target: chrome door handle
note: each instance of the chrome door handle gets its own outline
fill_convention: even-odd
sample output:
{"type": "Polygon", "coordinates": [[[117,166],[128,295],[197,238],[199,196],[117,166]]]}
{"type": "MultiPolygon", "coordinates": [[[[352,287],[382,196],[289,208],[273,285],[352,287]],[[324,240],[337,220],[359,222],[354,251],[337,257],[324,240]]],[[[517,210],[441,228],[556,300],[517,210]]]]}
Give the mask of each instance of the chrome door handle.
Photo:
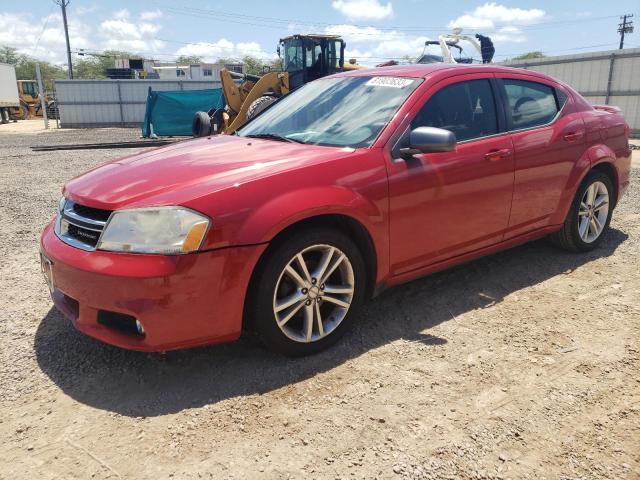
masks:
{"type": "Polygon", "coordinates": [[[484,157],[486,160],[493,161],[501,160],[501,159],[510,157],[512,153],[513,152],[509,149],[495,149],[497,150],[492,150],[485,154],[484,157]]]}

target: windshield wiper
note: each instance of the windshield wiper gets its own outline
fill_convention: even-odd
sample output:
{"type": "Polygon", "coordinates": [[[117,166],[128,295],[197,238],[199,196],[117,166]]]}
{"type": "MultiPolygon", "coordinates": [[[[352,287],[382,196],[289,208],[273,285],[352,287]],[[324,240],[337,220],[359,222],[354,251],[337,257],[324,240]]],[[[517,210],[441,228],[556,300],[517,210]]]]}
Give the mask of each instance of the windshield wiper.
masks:
{"type": "Polygon", "coordinates": [[[260,134],[253,134],[245,135],[245,137],[250,138],[266,139],[280,141],[289,142],[294,143],[305,144],[305,142],[300,140],[287,137],[271,133],[264,133],[260,134]]]}

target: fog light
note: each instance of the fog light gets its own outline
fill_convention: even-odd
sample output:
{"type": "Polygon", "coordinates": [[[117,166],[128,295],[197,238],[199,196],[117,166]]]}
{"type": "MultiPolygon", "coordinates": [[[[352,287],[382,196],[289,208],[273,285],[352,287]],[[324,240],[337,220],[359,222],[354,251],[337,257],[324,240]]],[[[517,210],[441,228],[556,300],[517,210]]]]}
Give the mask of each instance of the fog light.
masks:
{"type": "Polygon", "coordinates": [[[136,329],[139,335],[144,335],[145,333],[144,329],[142,325],[139,320],[137,320],[135,321],[136,329]]]}

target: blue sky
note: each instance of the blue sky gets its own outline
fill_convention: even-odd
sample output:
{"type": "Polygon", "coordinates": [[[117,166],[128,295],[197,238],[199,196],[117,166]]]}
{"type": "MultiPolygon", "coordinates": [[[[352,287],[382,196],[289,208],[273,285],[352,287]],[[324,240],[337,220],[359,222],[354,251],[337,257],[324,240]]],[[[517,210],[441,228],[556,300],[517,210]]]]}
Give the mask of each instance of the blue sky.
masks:
{"type": "MultiPolygon", "coordinates": [[[[109,49],[127,50],[160,60],[171,61],[181,54],[196,54],[211,60],[221,57],[241,57],[244,53],[267,58],[274,55],[278,39],[291,33],[340,33],[347,42],[347,55],[363,63],[379,63],[388,58],[420,55],[425,40],[434,39],[454,26],[462,26],[465,33],[483,33],[492,37],[496,46],[496,60],[539,49],[549,55],[556,55],[617,48],[619,15],[638,11],[638,0],[594,1],[458,1],[454,2],[418,0],[285,0],[276,1],[246,0],[236,3],[227,1],[159,0],[152,2],[129,0],[71,0],[68,10],[72,49],[99,52],[109,49]]],[[[0,45],[11,45],[24,53],[59,64],[65,63],[65,48],[59,7],[51,0],[34,0],[27,2],[0,0],[0,45]]],[[[626,46],[640,46],[639,28],[637,33],[627,35],[626,46]]]]}

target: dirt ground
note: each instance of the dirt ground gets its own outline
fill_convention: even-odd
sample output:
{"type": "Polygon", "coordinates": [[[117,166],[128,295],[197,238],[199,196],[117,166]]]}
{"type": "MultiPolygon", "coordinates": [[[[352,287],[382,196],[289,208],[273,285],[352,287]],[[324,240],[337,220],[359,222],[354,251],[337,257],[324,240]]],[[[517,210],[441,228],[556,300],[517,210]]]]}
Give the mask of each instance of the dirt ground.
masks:
{"type": "Polygon", "coordinates": [[[366,306],[355,329],[335,348],[311,358],[288,360],[245,342],[159,355],[130,352],[105,345],[80,334],[52,306],[38,264],[38,235],[54,211],[63,181],[104,160],[132,152],[105,150],[34,153],[27,147],[38,144],[131,140],[138,136],[138,130],[100,129],[4,134],[0,127],[0,288],[4,293],[0,299],[0,479],[151,478],[311,478],[640,479],[640,162],[636,161],[632,188],[615,212],[610,233],[600,249],[588,254],[567,254],[540,240],[389,290],[366,306]]]}

